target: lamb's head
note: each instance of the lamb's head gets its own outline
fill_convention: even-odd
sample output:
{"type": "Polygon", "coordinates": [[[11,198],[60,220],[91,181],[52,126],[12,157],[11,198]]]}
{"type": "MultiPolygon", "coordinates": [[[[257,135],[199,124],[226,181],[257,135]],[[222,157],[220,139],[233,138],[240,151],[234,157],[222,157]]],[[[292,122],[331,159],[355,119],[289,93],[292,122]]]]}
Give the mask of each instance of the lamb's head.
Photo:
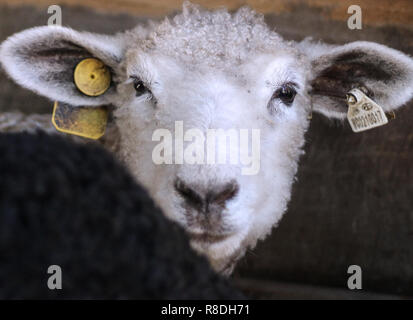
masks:
{"type": "Polygon", "coordinates": [[[365,42],[356,42],[341,46],[329,46],[306,41],[299,43],[287,42],[265,25],[262,17],[245,8],[232,15],[224,11],[202,12],[190,5],[172,21],[167,20],[111,37],[78,32],[63,27],[39,27],[22,32],[9,38],[1,47],[1,60],[6,71],[20,84],[52,99],[79,106],[115,105],[114,118],[120,131],[120,155],[139,182],[145,186],[168,217],[179,223],[187,230],[194,248],[207,255],[216,270],[229,273],[248,247],[253,247],[258,239],[264,238],[279,220],[286,209],[309,121],[308,117],[312,109],[332,118],[344,119],[347,109],[345,98],[347,91],[358,86],[365,87],[373,99],[389,111],[403,105],[413,94],[413,61],[406,55],[381,45],[365,42]],[[90,57],[98,58],[111,69],[112,85],[102,96],[92,97],[82,94],[73,83],[73,70],[80,60],[90,57]],[[223,143],[227,134],[229,144],[223,143]]]}

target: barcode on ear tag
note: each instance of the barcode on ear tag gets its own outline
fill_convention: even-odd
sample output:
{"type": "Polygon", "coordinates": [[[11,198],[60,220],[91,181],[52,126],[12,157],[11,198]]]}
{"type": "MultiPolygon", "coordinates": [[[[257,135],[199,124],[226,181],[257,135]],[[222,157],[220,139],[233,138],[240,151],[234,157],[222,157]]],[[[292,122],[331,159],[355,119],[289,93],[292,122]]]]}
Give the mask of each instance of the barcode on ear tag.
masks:
{"type": "Polygon", "coordinates": [[[347,95],[348,110],[347,117],[351,127],[354,132],[360,132],[384,125],[388,123],[388,120],[382,108],[359,89],[352,89],[347,95]]]}

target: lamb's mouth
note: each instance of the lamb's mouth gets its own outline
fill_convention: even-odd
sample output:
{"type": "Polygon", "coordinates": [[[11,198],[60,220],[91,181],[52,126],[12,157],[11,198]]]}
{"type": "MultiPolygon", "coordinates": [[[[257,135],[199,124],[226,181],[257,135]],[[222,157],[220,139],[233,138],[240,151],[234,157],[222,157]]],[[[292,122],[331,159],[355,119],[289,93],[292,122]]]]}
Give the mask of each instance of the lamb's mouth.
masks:
{"type": "Polygon", "coordinates": [[[224,240],[231,236],[231,234],[222,234],[202,233],[196,233],[188,232],[188,234],[191,240],[192,241],[205,244],[211,244],[223,241],[224,240]]]}

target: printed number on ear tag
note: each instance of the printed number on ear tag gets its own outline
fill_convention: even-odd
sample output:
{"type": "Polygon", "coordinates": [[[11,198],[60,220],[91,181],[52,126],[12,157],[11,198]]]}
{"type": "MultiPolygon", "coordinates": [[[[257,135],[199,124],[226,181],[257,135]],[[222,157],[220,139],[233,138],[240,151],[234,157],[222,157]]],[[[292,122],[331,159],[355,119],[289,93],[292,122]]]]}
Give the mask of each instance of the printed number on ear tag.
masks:
{"type": "Polygon", "coordinates": [[[98,96],[104,94],[108,89],[110,85],[111,81],[111,75],[109,69],[105,66],[103,62],[97,59],[93,58],[88,58],[79,62],[76,67],[74,71],[74,82],[79,91],[88,96],[98,96]]]}
{"type": "Polygon", "coordinates": [[[384,125],[388,123],[388,120],[382,108],[359,89],[353,89],[348,92],[347,97],[348,110],[347,117],[353,131],[356,132],[360,132],[384,125]]]}
{"type": "Polygon", "coordinates": [[[104,135],[108,117],[108,111],[105,106],[93,107],[76,107],[55,101],[52,118],[52,123],[58,131],[66,133],[80,136],[91,139],[98,139],[104,135]]]}

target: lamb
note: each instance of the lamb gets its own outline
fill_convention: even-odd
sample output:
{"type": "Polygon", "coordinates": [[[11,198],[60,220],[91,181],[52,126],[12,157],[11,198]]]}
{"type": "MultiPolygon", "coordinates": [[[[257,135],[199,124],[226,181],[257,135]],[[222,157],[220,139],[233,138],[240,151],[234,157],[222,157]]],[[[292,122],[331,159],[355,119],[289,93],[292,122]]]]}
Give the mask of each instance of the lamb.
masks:
{"type": "Polygon", "coordinates": [[[135,299],[226,299],[244,298],[241,293],[230,287],[229,283],[210,268],[206,259],[190,249],[186,234],[179,226],[165,218],[147,194],[109,153],[97,146],[76,144],[58,136],[22,133],[18,134],[5,133],[0,135],[0,174],[1,178],[0,203],[0,299],[106,299],[110,298],[135,299]],[[53,290],[48,289],[48,268],[52,265],[58,265],[62,272],[62,288],[53,290]]]}
{"type": "MultiPolygon", "coordinates": [[[[262,16],[247,8],[242,8],[232,14],[224,10],[208,11],[186,2],[182,12],[173,18],[143,26],[112,36],[107,36],[76,31],[62,27],[35,27],[12,36],[1,45],[0,58],[4,69],[17,83],[51,99],[77,106],[97,106],[110,104],[114,106],[114,121],[119,131],[119,146],[116,154],[127,166],[135,178],[146,188],[167,217],[184,227],[189,235],[191,246],[207,257],[215,270],[224,274],[230,274],[239,259],[261,239],[265,238],[277,224],[286,210],[309,122],[311,111],[318,112],[331,119],[345,120],[347,110],[346,93],[353,88],[361,88],[387,112],[397,109],[413,96],[413,60],[403,53],[379,44],[362,41],[341,45],[329,45],[305,40],[301,42],[287,41],[267,27],[262,16]],[[168,136],[154,136],[161,130],[174,131],[176,122],[182,122],[186,135],[185,146],[192,148],[192,155],[204,150],[196,147],[199,133],[206,134],[210,128],[235,131],[259,129],[259,170],[254,174],[242,174],[243,163],[212,164],[199,161],[170,162],[172,155],[166,146],[158,155],[165,161],[154,161],[153,155],[161,140],[168,136]],[[110,87],[104,94],[93,97],[80,93],[73,80],[73,70],[80,61],[91,57],[99,59],[110,69],[112,76],[110,87]]],[[[217,143],[214,150],[221,153],[227,147],[217,143]]]]}

